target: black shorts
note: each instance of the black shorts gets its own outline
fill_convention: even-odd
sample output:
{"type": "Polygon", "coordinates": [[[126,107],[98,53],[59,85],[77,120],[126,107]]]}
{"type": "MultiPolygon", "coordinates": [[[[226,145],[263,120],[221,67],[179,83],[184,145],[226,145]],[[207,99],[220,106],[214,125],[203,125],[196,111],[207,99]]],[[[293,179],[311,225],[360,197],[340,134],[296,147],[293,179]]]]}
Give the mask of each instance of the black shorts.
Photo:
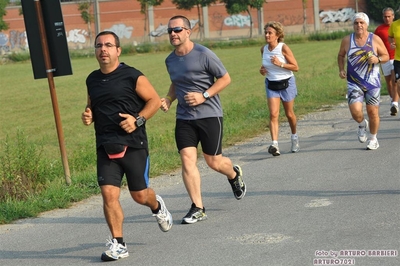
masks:
{"type": "Polygon", "coordinates": [[[395,76],[396,83],[400,78],[400,61],[395,60],[393,61],[393,65],[395,76]]]}
{"type": "Polygon", "coordinates": [[[223,117],[213,117],[211,118],[207,118],[195,120],[182,120],[178,119],[176,120],[175,135],[176,144],[179,151],[187,147],[197,147],[200,141],[202,148],[204,154],[211,155],[217,155],[222,154],[223,121],[223,117]]]}
{"type": "Polygon", "coordinates": [[[102,145],[97,150],[97,171],[98,183],[100,186],[105,185],[111,185],[120,187],[124,173],[126,176],[129,191],[139,191],[148,188],[149,182],[149,157],[148,150],[144,149],[136,149],[128,147],[124,157],[119,159],[111,159],[110,160],[102,145]]]}

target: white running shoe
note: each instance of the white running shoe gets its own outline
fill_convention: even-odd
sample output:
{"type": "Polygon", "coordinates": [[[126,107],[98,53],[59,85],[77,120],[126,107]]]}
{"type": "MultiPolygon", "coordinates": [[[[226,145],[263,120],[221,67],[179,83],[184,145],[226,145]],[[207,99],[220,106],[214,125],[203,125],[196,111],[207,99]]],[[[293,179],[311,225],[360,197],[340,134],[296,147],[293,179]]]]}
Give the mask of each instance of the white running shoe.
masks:
{"type": "Polygon", "coordinates": [[[158,223],[160,229],[164,232],[168,232],[171,228],[173,224],[173,221],[171,213],[168,211],[162,198],[158,195],[156,195],[156,198],[159,203],[160,203],[161,207],[158,213],[157,214],[153,214],[153,216],[155,216],[158,223]]]}
{"type": "Polygon", "coordinates": [[[377,139],[376,138],[372,140],[368,140],[368,143],[366,149],[369,150],[377,150],[375,149],[379,148],[379,144],[377,139]]]}
{"type": "Polygon", "coordinates": [[[367,141],[367,131],[369,127],[369,124],[367,120],[365,118],[365,127],[359,126],[357,133],[358,134],[358,138],[359,142],[364,143],[367,141]]]}
{"type": "Polygon", "coordinates": [[[109,246],[109,250],[103,252],[101,256],[101,260],[106,261],[113,261],[117,260],[121,258],[125,258],[129,256],[129,253],[128,253],[126,244],[123,245],[123,244],[118,243],[116,239],[115,238],[113,239],[107,239],[106,247],[107,246],[109,246]]]}
{"type": "Polygon", "coordinates": [[[291,149],[292,153],[294,153],[298,152],[300,148],[299,145],[299,139],[297,138],[295,139],[291,139],[291,149]]]}

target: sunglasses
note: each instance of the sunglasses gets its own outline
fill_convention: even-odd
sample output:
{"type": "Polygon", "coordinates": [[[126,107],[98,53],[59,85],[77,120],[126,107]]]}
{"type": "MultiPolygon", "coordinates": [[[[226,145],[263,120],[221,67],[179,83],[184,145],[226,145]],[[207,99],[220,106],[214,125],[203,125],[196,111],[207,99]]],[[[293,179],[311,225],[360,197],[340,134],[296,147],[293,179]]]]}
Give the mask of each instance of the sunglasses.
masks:
{"type": "Polygon", "coordinates": [[[183,29],[188,30],[187,28],[183,27],[175,27],[173,28],[167,28],[168,34],[171,34],[172,32],[177,33],[181,32],[183,29]]]}

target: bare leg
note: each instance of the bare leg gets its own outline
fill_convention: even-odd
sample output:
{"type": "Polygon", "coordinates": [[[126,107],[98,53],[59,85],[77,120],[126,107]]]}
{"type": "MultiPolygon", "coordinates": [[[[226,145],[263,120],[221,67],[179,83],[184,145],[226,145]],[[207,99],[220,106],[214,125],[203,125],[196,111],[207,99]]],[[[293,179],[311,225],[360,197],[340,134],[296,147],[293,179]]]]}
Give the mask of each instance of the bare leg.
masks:
{"type": "Polygon", "coordinates": [[[289,125],[290,125],[292,135],[297,133],[297,120],[296,116],[294,112],[294,98],[292,101],[288,102],[283,102],[283,104],[285,111],[286,116],[288,120],[289,125]]]}
{"type": "Polygon", "coordinates": [[[362,108],[363,107],[363,103],[361,102],[356,102],[349,105],[349,109],[353,119],[358,123],[360,123],[364,120],[364,116],[362,108]]]}
{"type": "Polygon", "coordinates": [[[218,155],[212,156],[214,155],[208,155],[203,153],[205,159],[209,167],[218,172],[222,174],[227,176],[228,179],[233,179],[236,177],[236,173],[233,169],[233,165],[230,159],[221,155],[222,154],[218,155]]]}
{"type": "Polygon", "coordinates": [[[379,106],[371,105],[367,105],[366,107],[369,119],[370,124],[369,122],[370,132],[372,134],[377,134],[380,122],[379,113],[379,106]]]}
{"type": "Polygon", "coordinates": [[[201,180],[199,171],[197,165],[197,147],[188,147],[180,150],[180,155],[182,163],[182,176],[184,184],[191,200],[198,208],[204,208],[201,194],[201,180]]]}
{"type": "Polygon", "coordinates": [[[103,209],[106,221],[111,232],[113,238],[119,237],[123,237],[123,224],[124,216],[122,208],[119,201],[120,192],[120,188],[110,185],[102,185],[101,188],[101,193],[103,197],[103,209]]]}
{"type": "Polygon", "coordinates": [[[280,98],[268,98],[268,106],[270,114],[270,121],[269,125],[271,137],[272,141],[276,141],[278,140],[279,128],[279,116],[280,102],[281,102],[280,98]]]}

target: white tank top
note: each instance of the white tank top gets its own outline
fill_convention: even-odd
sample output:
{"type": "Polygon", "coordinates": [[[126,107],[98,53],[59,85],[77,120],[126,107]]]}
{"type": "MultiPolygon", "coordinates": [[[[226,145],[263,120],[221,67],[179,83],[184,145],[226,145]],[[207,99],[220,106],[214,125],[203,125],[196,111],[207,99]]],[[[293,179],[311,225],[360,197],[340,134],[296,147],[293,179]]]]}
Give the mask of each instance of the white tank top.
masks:
{"type": "Polygon", "coordinates": [[[266,78],[269,80],[274,81],[281,80],[289,78],[293,76],[293,72],[284,68],[281,68],[279,64],[279,66],[272,64],[271,59],[272,56],[276,56],[279,60],[279,61],[283,63],[287,63],[287,61],[283,55],[282,52],[282,48],[284,44],[285,43],[278,43],[278,45],[271,51],[268,50],[268,44],[264,46],[262,58],[262,64],[267,70],[266,78]]]}

